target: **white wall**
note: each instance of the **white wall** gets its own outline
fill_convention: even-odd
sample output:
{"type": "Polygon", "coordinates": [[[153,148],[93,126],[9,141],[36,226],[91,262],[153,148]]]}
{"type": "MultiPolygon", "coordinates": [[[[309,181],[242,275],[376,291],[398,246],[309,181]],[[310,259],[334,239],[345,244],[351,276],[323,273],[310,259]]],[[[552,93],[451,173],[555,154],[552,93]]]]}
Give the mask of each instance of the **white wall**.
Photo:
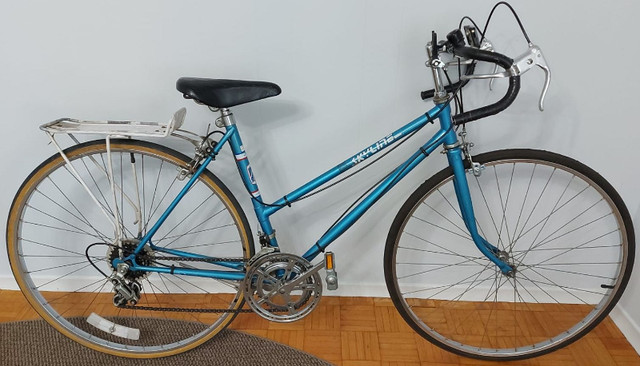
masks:
{"type": "MultiPolygon", "coordinates": [[[[234,109],[265,200],[274,200],[433,106],[418,99],[418,91],[432,87],[423,49],[433,28],[443,36],[457,25],[461,15],[470,15],[482,24],[494,1],[445,2],[428,0],[382,1],[136,1],[60,1],[4,1],[0,7],[0,108],[4,132],[0,139],[3,189],[0,195],[0,222],[4,222],[14,193],[33,167],[53,152],[37,125],[64,116],[86,119],[122,119],[165,120],[180,106],[188,106],[187,128],[202,133],[213,117],[206,109],[183,99],[173,86],[179,76],[268,80],[278,83],[284,91],[281,96],[234,109]]],[[[554,73],[545,113],[536,112],[537,97],[543,81],[541,71],[526,74],[521,96],[505,114],[469,126],[477,152],[510,146],[547,148],[580,159],[606,176],[621,193],[636,223],[640,222],[637,157],[638,125],[635,116],[638,78],[634,63],[640,56],[634,22],[640,6],[634,1],[513,1],[533,41],[542,47],[554,73]]],[[[436,155],[417,170],[331,247],[336,253],[343,294],[385,295],[382,267],[382,250],[390,222],[411,189],[445,164],[443,157],[436,155]]],[[[283,249],[302,253],[351,202],[351,197],[385,174],[399,158],[397,154],[339,188],[284,210],[273,219],[283,249]]],[[[488,34],[500,51],[514,56],[525,49],[514,19],[503,9],[496,14],[488,34]]],[[[640,282],[636,273],[618,308],[627,333],[639,336],[640,308],[632,305],[640,300],[640,282]]],[[[213,167],[250,210],[245,192],[236,182],[228,159],[213,167]]],[[[486,84],[477,83],[465,92],[467,105],[484,105],[499,93],[485,95],[486,84]]],[[[4,250],[0,252],[0,288],[14,287],[4,250]]],[[[426,136],[426,131],[401,149],[414,150],[426,136]]]]}

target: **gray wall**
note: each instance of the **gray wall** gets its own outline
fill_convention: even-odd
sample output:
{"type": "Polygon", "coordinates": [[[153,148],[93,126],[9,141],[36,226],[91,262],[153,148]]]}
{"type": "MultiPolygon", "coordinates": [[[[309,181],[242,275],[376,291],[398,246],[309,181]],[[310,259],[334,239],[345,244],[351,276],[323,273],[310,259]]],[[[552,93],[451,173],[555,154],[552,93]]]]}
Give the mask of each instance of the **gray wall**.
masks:
{"type": "MultiPolygon", "coordinates": [[[[1,137],[3,189],[0,193],[0,222],[4,222],[15,191],[34,166],[54,152],[37,125],[57,118],[166,120],[179,107],[188,106],[186,128],[202,133],[213,116],[204,108],[184,100],[174,89],[175,80],[181,76],[270,80],[283,88],[281,96],[234,109],[265,200],[274,200],[433,106],[418,99],[418,91],[431,87],[430,74],[424,66],[424,47],[433,28],[443,36],[466,14],[482,24],[494,1],[312,1],[122,1],[96,2],[64,1],[5,1],[0,7],[0,109],[4,132],[1,137]]],[[[537,147],[567,154],[595,168],[613,183],[626,202],[636,223],[640,222],[637,157],[638,124],[635,117],[638,77],[634,63],[640,56],[634,23],[640,7],[636,1],[513,1],[533,41],[541,46],[554,72],[545,113],[537,112],[536,102],[543,81],[542,72],[531,72],[523,78],[523,92],[512,108],[497,117],[468,126],[477,152],[506,147],[537,147]]],[[[382,250],[389,224],[410,190],[446,163],[436,155],[408,177],[369,214],[331,247],[336,253],[343,294],[385,296],[382,268],[382,250]]],[[[400,159],[395,153],[377,168],[370,169],[338,188],[282,211],[273,221],[284,249],[301,254],[351,202],[353,196],[379,178],[400,159]]],[[[515,56],[526,47],[514,20],[504,8],[497,12],[488,34],[499,51],[515,56]]],[[[631,305],[640,301],[640,282],[636,273],[618,308],[617,321],[638,347],[640,308],[631,305]]],[[[247,211],[249,207],[245,192],[237,185],[230,159],[222,159],[213,168],[241,199],[247,211]]],[[[499,92],[487,93],[487,83],[478,82],[465,92],[468,107],[482,105],[498,98],[499,92]]],[[[15,288],[4,251],[0,251],[0,288],[15,288]]],[[[427,135],[423,133],[400,150],[414,150],[427,135]]]]}

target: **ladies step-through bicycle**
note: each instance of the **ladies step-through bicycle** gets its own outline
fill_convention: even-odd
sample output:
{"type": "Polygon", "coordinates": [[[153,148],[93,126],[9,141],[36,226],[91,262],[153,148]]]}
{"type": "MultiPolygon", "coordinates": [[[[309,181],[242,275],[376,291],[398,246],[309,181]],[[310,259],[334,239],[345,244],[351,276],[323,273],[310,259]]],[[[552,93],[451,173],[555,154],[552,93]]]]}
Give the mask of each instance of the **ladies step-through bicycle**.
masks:
{"type": "Polygon", "coordinates": [[[399,211],[388,233],[384,255],[384,278],[394,304],[406,322],[424,338],[445,349],[468,357],[507,360],[538,356],[568,345],[586,334],[607,316],[622,294],[632,271],[635,246],[633,227],[627,208],[614,188],[598,173],[576,160],[546,151],[514,148],[471,156],[464,124],[501,112],[514,101],[520,88],[520,76],[532,68],[541,68],[547,75],[540,101],[541,110],[551,74],[539,47],[532,44],[518,19],[529,49],[514,60],[497,52],[476,25],[460,27],[439,42],[435,31],[427,48],[435,89],[421,93],[424,99],[433,99],[435,107],[363,149],[321,175],[270,204],[264,201],[252,170],[231,107],[278,95],[281,89],[274,83],[194,78],[179,78],[177,88],[183,95],[219,114],[215,130],[202,136],[181,129],[186,109],[179,109],[168,124],[125,121],[94,122],[63,118],[41,126],[58,151],[29,174],[12,203],[7,226],[7,247],[13,273],[27,300],[44,319],[69,338],[96,350],[126,357],[162,357],[189,350],[208,340],[225,328],[240,311],[252,311],[277,323],[295,321],[307,316],[319,303],[323,290],[322,273],[330,291],[339,286],[334,256],[325,249],[429,155],[441,147],[450,165],[425,181],[412,193],[399,211]],[[302,255],[282,252],[269,218],[278,211],[325,188],[348,171],[384,150],[391,151],[429,124],[440,127],[418,150],[369,190],[302,255]],[[257,253],[249,221],[237,200],[208,168],[226,145],[230,147],[259,224],[257,253]],[[459,90],[472,79],[490,79],[508,77],[509,89],[498,103],[464,112],[459,90]],[[196,150],[193,158],[139,138],[174,136],[192,142],[196,150]],[[473,74],[478,61],[496,64],[494,74],[473,74]],[[76,144],[63,150],[56,137],[67,134],[76,144]],[[102,134],[99,140],[80,143],[76,134],[102,134]],[[450,73],[458,73],[458,82],[451,82],[450,73]]]}

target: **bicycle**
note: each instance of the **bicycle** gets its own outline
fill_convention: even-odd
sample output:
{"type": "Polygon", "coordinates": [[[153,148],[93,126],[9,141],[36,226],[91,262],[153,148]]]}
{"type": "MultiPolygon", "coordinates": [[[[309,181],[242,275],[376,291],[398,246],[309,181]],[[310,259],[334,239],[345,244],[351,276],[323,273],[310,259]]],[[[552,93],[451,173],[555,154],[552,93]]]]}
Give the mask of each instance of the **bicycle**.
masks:
{"type": "Polygon", "coordinates": [[[384,253],[385,280],[394,304],[407,323],[424,338],[449,351],[473,358],[507,360],[535,357],[562,348],[585,335],[607,316],[622,294],[632,271],[635,247],[633,227],[627,208],[615,189],[598,173],[576,160],[547,151],[512,149],[470,155],[464,124],[504,111],[516,98],[520,87],[520,75],[537,66],[547,73],[539,104],[541,110],[551,74],[539,48],[531,43],[516,15],[529,49],[514,60],[495,51],[485,36],[491,14],[482,33],[477,26],[462,26],[448,34],[446,41],[439,42],[435,31],[427,48],[435,89],[421,93],[424,100],[433,98],[435,107],[271,204],[263,201],[230,107],[278,95],[281,89],[274,83],[192,78],[180,78],[176,85],[181,94],[217,112],[216,130],[201,136],[181,129],[186,109],[178,110],[168,124],[121,121],[92,122],[65,118],[41,125],[58,151],[29,174],[13,200],[7,225],[7,248],[13,273],[28,301],[45,320],[71,339],[93,349],[124,357],[164,357],[191,349],[214,337],[242,311],[252,311],[269,320],[283,322],[297,321],[310,313],[320,301],[323,289],[320,271],[324,269],[328,290],[338,288],[334,255],[325,249],[429,155],[441,146],[450,165],[425,181],[407,199],[391,225],[384,253]],[[399,166],[366,192],[301,256],[280,251],[270,215],[328,187],[328,183],[383,150],[391,150],[437,119],[440,129],[399,166]],[[251,199],[260,230],[256,233],[261,249],[256,253],[249,222],[235,197],[207,167],[227,144],[231,147],[240,176],[251,199]],[[460,91],[470,79],[492,79],[507,76],[510,88],[499,102],[474,110],[453,114],[451,104],[462,110],[460,91]],[[192,158],[158,144],[133,138],[173,136],[193,143],[196,152],[192,158]],[[494,74],[474,75],[477,60],[496,64],[494,74]],[[452,67],[458,67],[460,80],[445,85],[443,78],[452,67]],[[103,139],[80,143],[74,134],[103,134],[103,139]],[[76,144],[64,150],[55,138],[66,133],[76,144]],[[448,53],[455,57],[449,63],[443,60],[448,53]],[[324,252],[324,259],[311,263],[324,252]]]}

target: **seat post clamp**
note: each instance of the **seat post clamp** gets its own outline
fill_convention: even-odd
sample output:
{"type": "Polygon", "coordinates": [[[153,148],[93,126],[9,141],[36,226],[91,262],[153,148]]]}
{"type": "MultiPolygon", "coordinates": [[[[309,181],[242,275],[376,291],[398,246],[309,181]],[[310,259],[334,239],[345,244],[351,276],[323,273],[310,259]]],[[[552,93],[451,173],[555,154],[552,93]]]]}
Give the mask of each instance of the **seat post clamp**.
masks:
{"type": "Polygon", "coordinates": [[[232,112],[227,108],[221,108],[220,111],[221,117],[220,117],[222,124],[226,127],[228,127],[236,124],[236,122],[232,112]]]}
{"type": "Polygon", "coordinates": [[[451,145],[445,144],[443,146],[445,150],[451,150],[457,148],[459,148],[461,145],[462,144],[458,141],[457,141],[453,144],[449,144],[451,145]]]}

